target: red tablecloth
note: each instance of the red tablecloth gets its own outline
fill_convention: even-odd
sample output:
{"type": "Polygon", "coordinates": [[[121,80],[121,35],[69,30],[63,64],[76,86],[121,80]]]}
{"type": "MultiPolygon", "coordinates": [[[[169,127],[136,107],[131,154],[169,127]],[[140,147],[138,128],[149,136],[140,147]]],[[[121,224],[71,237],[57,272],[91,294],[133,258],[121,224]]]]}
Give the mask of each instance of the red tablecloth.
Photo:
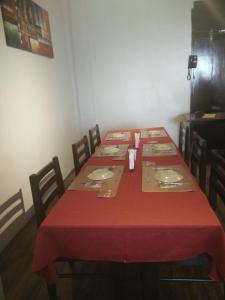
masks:
{"type": "MultiPolygon", "coordinates": [[[[122,262],[160,262],[181,260],[194,257],[202,253],[208,253],[212,258],[212,262],[210,275],[212,279],[225,279],[225,237],[224,232],[217,218],[209,205],[206,197],[200,190],[196,183],[196,192],[179,192],[145,193],[141,191],[142,170],[141,160],[153,160],[159,164],[185,164],[180,154],[173,157],[141,158],[142,144],[150,139],[146,139],[142,139],[137,158],[137,167],[131,173],[128,168],[128,161],[115,161],[110,158],[100,157],[91,158],[87,164],[98,165],[126,165],[116,198],[97,198],[97,191],[67,191],[52,210],[38,230],[33,263],[33,271],[39,273],[50,282],[54,282],[57,277],[52,262],[58,257],[66,257],[74,259],[122,262]]],[[[152,138],[151,139],[164,142],[171,142],[170,137],[152,138]]],[[[139,130],[131,130],[132,138],[129,145],[133,146],[133,133],[139,130]]],[[[115,141],[103,141],[104,144],[115,144],[115,141]]]]}

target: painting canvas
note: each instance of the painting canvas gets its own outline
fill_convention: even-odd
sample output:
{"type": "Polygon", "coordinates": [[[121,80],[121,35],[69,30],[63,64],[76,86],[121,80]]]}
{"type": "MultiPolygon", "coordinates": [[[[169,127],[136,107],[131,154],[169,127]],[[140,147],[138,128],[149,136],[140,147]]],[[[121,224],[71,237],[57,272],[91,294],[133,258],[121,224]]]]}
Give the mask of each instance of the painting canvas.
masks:
{"type": "Polygon", "coordinates": [[[49,57],[53,58],[53,49],[52,45],[48,12],[34,2],[30,0],[1,0],[1,6],[3,21],[7,45],[13,47],[28,51],[49,57]]]}

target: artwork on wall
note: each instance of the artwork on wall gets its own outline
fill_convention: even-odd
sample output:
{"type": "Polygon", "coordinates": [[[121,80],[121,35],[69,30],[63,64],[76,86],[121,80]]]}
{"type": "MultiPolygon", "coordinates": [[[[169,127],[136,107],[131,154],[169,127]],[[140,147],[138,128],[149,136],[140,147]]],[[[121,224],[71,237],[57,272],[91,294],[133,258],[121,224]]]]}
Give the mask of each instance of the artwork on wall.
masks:
{"type": "Polygon", "coordinates": [[[52,45],[48,12],[34,2],[30,0],[1,0],[1,7],[4,27],[6,40],[7,45],[13,47],[49,57],[53,58],[53,49],[52,45]]]}

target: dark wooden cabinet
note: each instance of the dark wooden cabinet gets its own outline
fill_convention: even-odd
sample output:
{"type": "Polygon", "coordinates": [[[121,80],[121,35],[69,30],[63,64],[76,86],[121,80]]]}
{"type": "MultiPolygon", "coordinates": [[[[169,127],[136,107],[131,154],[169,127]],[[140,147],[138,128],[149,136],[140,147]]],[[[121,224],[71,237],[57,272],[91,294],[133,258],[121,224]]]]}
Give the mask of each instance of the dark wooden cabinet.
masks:
{"type": "Polygon", "coordinates": [[[187,115],[187,120],[189,124],[190,128],[190,136],[192,136],[193,131],[195,131],[203,138],[207,140],[207,145],[208,149],[225,149],[225,112],[219,112],[221,113],[216,113],[215,118],[208,118],[208,119],[203,117],[204,115],[193,114],[187,115]]]}

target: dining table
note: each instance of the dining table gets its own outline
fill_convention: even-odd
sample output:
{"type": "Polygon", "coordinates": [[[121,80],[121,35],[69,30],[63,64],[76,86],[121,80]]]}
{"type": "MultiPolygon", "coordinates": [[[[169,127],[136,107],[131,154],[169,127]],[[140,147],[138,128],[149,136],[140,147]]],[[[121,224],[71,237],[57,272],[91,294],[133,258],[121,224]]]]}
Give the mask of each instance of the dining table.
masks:
{"type": "MultiPolygon", "coordinates": [[[[75,260],[116,262],[125,264],[132,263],[160,263],[190,259],[204,253],[210,257],[210,264],[209,277],[214,280],[225,280],[225,235],[222,226],[215,213],[210,206],[207,197],[201,190],[184,161],[182,156],[167,131],[162,127],[144,128],[145,131],[162,131],[166,133],[160,136],[156,134],[150,135],[143,133],[143,129],[115,130],[108,131],[101,143],[101,147],[113,145],[127,145],[127,149],[134,149],[134,133],[141,133],[139,147],[136,152],[135,169],[129,170],[129,160],[127,150],[124,156],[92,155],[80,172],[88,167],[113,168],[119,166],[123,169],[116,193],[112,196],[101,196],[98,189],[94,188],[83,189],[69,188],[57,202],[38,229],[34,253],[32,270],[40,275],[50,284],[55,283],[58,277],[54,261],[61,256],[75,260]],[[164,166],[181,166],[188,176],[192,186],[191,190],[183,190],[169,187],[164,189],[143,191],[143,166],[157,167],[164,166]],[[152,145],[157,144],[172,143],[176,152],[171,155],[143,155],[143,148],[145,144],[152,145]],[[126,137],[122,139],[124,132],[126,137]],[[115,138],[109,138],[110,134],[115,138]]],[[[79,173],[75,178],[79,178],[79,173]]]]}

